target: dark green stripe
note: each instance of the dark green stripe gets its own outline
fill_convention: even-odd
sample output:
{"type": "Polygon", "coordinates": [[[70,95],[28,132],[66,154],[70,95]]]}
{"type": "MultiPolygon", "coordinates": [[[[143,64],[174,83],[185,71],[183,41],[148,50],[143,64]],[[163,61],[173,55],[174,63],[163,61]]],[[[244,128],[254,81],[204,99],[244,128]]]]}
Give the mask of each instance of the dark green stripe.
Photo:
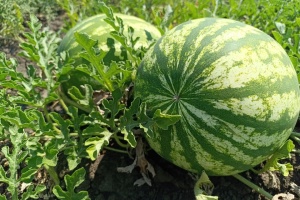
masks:
{"type": "MultiPolygon", "coordinates": [[[[280,119],[276,121],[260,121],[255,117],[248,116],[244,114],[243,116],[234,114],[232,111],[228,110],[223,110],[212,107],[215,106],[210,102],[209,101],[193,99],[188,101],[191,105],[193,105],[200,110],[207,112],[209,115],[214,116],[223,120],[229,123],[239,125],[244,125],[248,127],[254,127],[258,132],[262,132],[268,129],[270,133],[272,132],[276,132],[279,130],[285,130],[287,126],[288,127],[292,126],[294,123],[294,119],[291,119],[288,114],[286,110],[286,112],[282,114],[280,119]]],[[[269,111],[269,116],[270,116],[272,111],[269,111]]]]}
{"type": "MultiPolygon", "coordinates": [[[[197,63],[191,64],[190,69],[194,71],[188,79],[190,81],[185,86],[193,85],[193,82],[198,81],[197,78],[206,68],[211,66],[211,64],[221,57],[225,56],[229,51],[236,51],[238,47],[244,47],[240,44],[234,48],[229,48],[233,42],[226,41],[227,45],[216,53],[209,52],[205,52],[202,58],[197,63]]],[[[197,27],[192,30],[190,35],[186,37],[186,41],[181,51],[180,62],[179,67],[183,68],[186,62],[187,57],[183,54],[189,51],[191,45],[194,44],[197,38],[200,31],[205,28],[210,26],[213,27],[216,19],[211,18],[208,20],[206,20],[201,23],[197,27]]],[[[197,49],[194,53],[192,60],[196,60],[205,47],[206,47],[218,36],[230,28],[246,26],[240,23],[234,24],[229,24],[222,27],[218,30],[212,35],[208,35],[203,38],[197,49]]],[[[180,74],[184,77],[188,74],[180,74]]],[[[178,67],[179,71],[182,70],[178,67]]],[[[189,88],[185,88],[184,91],[189,88]]]]}
{"type": "MultiPolygon", "coordinates": [[[[221,161],[226,165],[232,166],[236,166],[237,171],[238,170],[244,170],[244,169],[249,167],[249,165],[245,165],[240,161],[235,160],[235,158],[231,157],[230,157],[225,153],[227,152],[220,152],[215,149],[214,148],[210,143],[206,138],[201,135],[201,131],[196,128],[197,127],[189,126],[189,129],[191,133],[193,133],[195,139],[203,149],[205,149],[208,153],[212,155],[213,159],[214,160],[221,161]]],[[[201,120],[196,120],[198,125],[204,130],[210,133],[223,140],[226,140],[232,143],[234,142],[229,138],[223,136],[225,135],[221,133],[219,127],[213,127],[215,128],[210,127],[205,123],[201,120]]],[[[182,128],[182,124],[189,124],[189,122],[187,118],[186,120],[186,116],[182,116],[181,124],[176,125],[177,126],[179,130],[181,126],[182,128]]],[[[191,112],[187,113],[192,116],[194,116],[194,119],[199,119],[191,112]]],[[[196,151],[195,149],[191,149],[190,151],[196,151]]]]}
{"type": "MultiPolygon", "coordinates": [[[[282,115],[282,120],[278,121],[280,122],[268,123],[260,122],[253,118],[244,116],[237,116],[233,115],[231,111],[222,111],[212,108],[208,106],[209,108],[204,110],[210,115],[220,119],[231,124],[238,125],[243,125],[246,127],[251,127],[255,128],[255,132],[263,134],[267,129],[270,137],[273,133],[285,131],[287,127],[294,127],[297,117],[290,119],[287,112],[282,115]],[[215,112],[211,112],[212,109],[215,112]]],[[[235,146],[239,147],[244,153],[253,157],[260,155],[268,155],[270,152],[270,147],[259,147],[260,151],[248,149],[238,142],[235,141],[231,138],[226,136],[220,129],[228,126],[222,121],[217,122],[221,125],[214,127],[210,127],[202,120],[196,117],[196,116],[193,112],[189,112],[189,115],[193,116],[193,117],[199,126],[206,131],[215,135],[223,140],[229,141],[231,143],[235,146]]],[[[207,140],[202,137],[198,130],[194,127],[191,126],[194,130],[196,137],[202,138],[201,141],[207,140]]],[[[189,123],[188,121],[181,123],[189,123]]]]}

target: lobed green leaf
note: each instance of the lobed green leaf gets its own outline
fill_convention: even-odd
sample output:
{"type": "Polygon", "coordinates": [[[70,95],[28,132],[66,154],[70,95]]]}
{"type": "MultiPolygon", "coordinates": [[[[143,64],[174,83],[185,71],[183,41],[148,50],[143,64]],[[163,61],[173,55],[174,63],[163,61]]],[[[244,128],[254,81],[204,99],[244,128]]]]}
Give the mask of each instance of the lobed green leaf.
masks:
{"type": "Polygon", "coordinates": [[[58,185],[54,186],[53,191],[54,195],[60,199],[64,199],[81,200],[86,200],[90,199],[87,191],[81,191],[77,193],[73,190],[78,186],[84,181],[85,177],[85,172],[84,168],[81,168],[77,170],[71,175],[65,175],[64,179],[66,186],[66,191],[65,191],[58,185]]]}
{"type": "Polygon", "coordinates": [[[91,160],[95,160],[96,159],[100,152],[103,147],[109,144],[109,141],[112,135],[114,134],[109,131],[105,130],[103,132],[99,132],[100,135],[101,133],[101,137],[99,137],[97,136],[88,138],[85,142],[85,146],[88,146],[86,150],[91,160]]]}

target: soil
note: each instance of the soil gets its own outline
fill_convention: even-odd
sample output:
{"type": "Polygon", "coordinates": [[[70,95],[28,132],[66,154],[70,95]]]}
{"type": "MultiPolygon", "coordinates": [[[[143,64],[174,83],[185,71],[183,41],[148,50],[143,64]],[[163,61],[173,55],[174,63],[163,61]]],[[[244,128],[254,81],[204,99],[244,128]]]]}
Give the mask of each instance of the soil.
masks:
{"type": "MultiPolygon", "coordinates": [[[[194,184],[197,180],[195,175],[177,167],[166,161],[150,149],[146,154],[146,158],[153,166],[156,173],[156,177],[151,177],[151,186],[145,184],[141,186],[134,185],[134,182],[142,177],[138,167],[133,170],[132,173],[121,173],[117,171],[117,167],[125,167],[132,164],[134,160],[129,155],[107,151],[100,155],[98,162],[94,163],[87,160],[82,163],[87,172],[85,182],[77,189],[84,190],[88,190],[91,200],[185,200],[191,200],[195,199],[193,191],[194,184]]],[[[300,159],[299,154],[292,154],[291,159],[286,160],[294,166],[294,170],[287,178],[278,173],[273,172],[265,173],[258,175],[250,171],[242,173],[241,175],[267,191],[273,195],[280,194],[286,194],[291,193],[296,197],[293,199],[300,199],[299,193],[291,191],[293,183],[300,186],[300,159]]],[[[233,177],[229,176],[227,177],[209,177],[215,186],[212,195],[218,195],[220,200],[262,200],[266,199],[233,177]]],[[[20,71],[24,71],[27,64],[25,60],[17,56],[19,51],[18,42],[14,40],[0,39],[0,50],[6,53],[8,57],[16,57],[19,63],[20,71]]],[[[50,26],[52,30],[59,30],[63,22],[59,16],[57,19],[51,22],[50,26]]],[[[57,171],[62,175],[66,173],[66,169],[67,164],[63,162],[58,162],[57,171]]],[[[51,181],[47,175],[48,174],[40,173],[47,185],[51,185],[51,181]]],[[[53,195],[50,193],[41,197],[40,199],[55,199],[53,195]]],[[[5,190],[5,185],[0,185],[0,194],[5,190]]],[[[282,195],[275,199],[288,199],[282,195]]],[[[64,182],[62,177],[61,182],[64,182]]]]}

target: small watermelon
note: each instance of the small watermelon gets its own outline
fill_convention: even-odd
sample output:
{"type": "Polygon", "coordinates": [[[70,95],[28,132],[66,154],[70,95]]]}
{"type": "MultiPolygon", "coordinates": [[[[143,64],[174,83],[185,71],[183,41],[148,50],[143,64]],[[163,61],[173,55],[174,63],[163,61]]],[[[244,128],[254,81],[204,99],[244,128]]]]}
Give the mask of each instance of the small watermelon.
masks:
{"type": "MultiPolygon", "coordinates": [[[[65,51],[68,52],[70,57],[74,58],[76,66],[85,62],[82,58],[78,57],[78,53],[79,53],[83,50],[76,41],[74,35],[75,32],[85,33],[95,40],[98,40],[98,44],[99,48],[108,52],[104,59],[105,64],[109,65],[111,61],[117,61],[130,59],[126,52],[118,41],[114,40],[110,34],[113,29],[110,25],[105,22],[106,14],[100,14],[86,19],[80,22],[74,27],[67,32],[65,36],[62,40],[58,48],[58,55],[65,51]]],[[[134,33],[133,37],[140,37],[134,48],[138,48],[142,46],[147,47],[155,40],[157,40],[161,35],[159,30],[154,26],[147,22],[142,19],[132,16],[116,13],[115,16],[119,17],[123,20],[124,26],[124,35],[128,34],[127,29],[130,25],[134,29],[134,33]]],[[[83,72],[81,73],[74,73],[74,71],[69,75],[73,75],[72,76],[69,81],[62,84],[63,91],[66,91],[70,86],[75,85],[92,84],[91,86],[95,89],[100,89],[99,84],[92,80],[86,81],[92,77],[88,76],[90,75],[83,72]]]]}
{"type": "MultiPolygon", "coordinates": [[[[75,32],[85,33],[95,40],[98,40],[98,45],[101,49],[106,51],[111,50],[107,59],[119,59],[123,59],[122,48],[120,43],[114,40],[110,34],[110,32],[114,30],[109,24],[104,21],[107,15],[103,14],[99,14],[86,19],[80,22],[74,27],[68,31],[58,47],[58,52],[59,54],[64,51],[68,51],[70,56],[75,56],[83,50],[76,41],[74,35],[75,32]]],[[[127,29],[130,25],[134,30],[134,37],[140,37],[135,47],[137,48],[141,46],[148,47],[150,42],[153,40],[157,40],[161,35],[158,29],[154,26],[147,22],[142,19],[132,16],[117,13],[113,15],[121,18],[125,26],[124,31],[125,35],[128,35],[127,29]]]]}
{"type": "Polygon", "coordinates": [[[150,113],[158,109],[167,114],[178,114],[182,116],[181,120],[167,130],[157,129],[152,138],[147,138],[151,147],[164,158],[178,166],[195,173],[201,173],[203,169],[210,175],[230,175],[245,171],[259,164],[268,158],[283,145],[290,135],[297,121],[300,107],[299,85],[294,67],[285,51],[273,38],[256,28],[234,20],[218,18],[203,18],[186,22],[174,28],[168,32],[147,52],[138,69],[135,84],[135,96],[140,98],[147,103],[150,113]]]}

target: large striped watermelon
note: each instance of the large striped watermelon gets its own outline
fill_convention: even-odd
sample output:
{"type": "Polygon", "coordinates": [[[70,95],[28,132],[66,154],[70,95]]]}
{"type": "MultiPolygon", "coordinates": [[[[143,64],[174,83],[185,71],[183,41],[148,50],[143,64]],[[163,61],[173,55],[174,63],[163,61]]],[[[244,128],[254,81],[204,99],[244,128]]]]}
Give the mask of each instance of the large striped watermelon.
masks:
{"type": "Polygon", "coordinates": [[[164,113],[173,114],[180,114],[182,117],[180,121],[166,130],[157,129],[153,138],[147,138],[151,147],[164,158],[180,167],[190,171],[200,173],[204,169],[210,175],[232,175],[249,169],[265,160],[279,148],[286,141],[294,127],[297,119],[300,107],[299,89],[296,73],[288,56],[281,46],[268,35],[253,27],[233,20],[216,18],[204,18],[186,22],[169,31],[147,52],[138,70],[135,85],[135,95],[147,103],[150,113],[160,108],[164,113]]]}
{"type": "MultiPolygon", "coordinates": [[[[77,55],[83,50],[76,41],[74,35],[75,32],[85,33],[95,40],[98,40],[98,44],[99,48],[108,52],[104,59],[105,64],[109,65],[111,61],[117,61],[130,59],[125,50],[120,43],[112,38],[110,32],[114,30],[109,24],[104,21],[107,15],[103,14],[99,14],[86,19],[77,24],[77,25],[68,31],[62,40],[58,48],[58,55],[65,51],[69,52],[69,56],[75,59],[75,66],[84,63],[84,60],[77,55]]],[[[152,40],[157,40],[161,35],[158,29],[154,26],[147,22],[142,19],[132,16],[116,13],[114,15],[121,18],[124,24],[124,35],[129,35],[127,30],[129,26],[134,27],[134,31],[133,38],[139,37],[138,41],[134,46],[136,49],[142,46],[147,47],[154,41],[152,40]]],[[[99,89],[99,84],[93,80],[88,80],[90,75],[86,75],[83,71],[82,73],[77,73],[71,72],[71,76],[69,81],[64,83],[63,86],[66,89],[73,85],[79,85],[87,83],[91,84],[95,89],[99,89]]]]}

